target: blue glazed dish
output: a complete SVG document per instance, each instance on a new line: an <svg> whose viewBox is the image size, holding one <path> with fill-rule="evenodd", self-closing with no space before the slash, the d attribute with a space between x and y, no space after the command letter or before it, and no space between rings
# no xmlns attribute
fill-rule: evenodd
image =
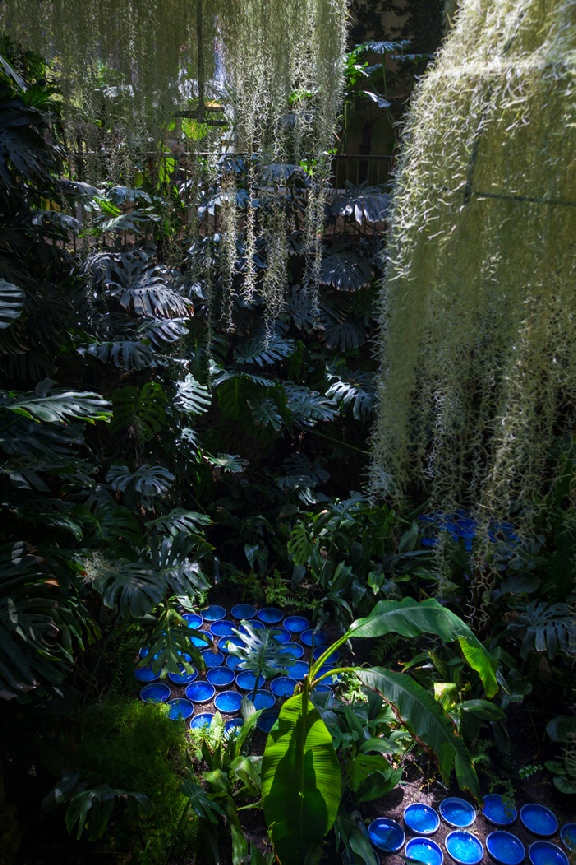
<svg viewBox="0 0 576 865"><path fill-rule="evenodd" d="M238 731L243 725L244 722L242 717L235 717L227 720L224 724L224 732L227 734Z"/></svg>
<svg viewBox="0 0 576 865"><path fill-rule="evenodd" d="M140 698L146 702L165 702L171 697L171 691L168 685L164 683L152 683L145 686L140 692Z"/></svg>
<svg viewBox="0 0 576 865"><path fill-rule="evenodd" d="M213 653L212 650L204 650L201 654L205 664L209 668L223 665L224 657L223 653L219 651Z"/></svg>
<svg viewBox="0 0 576 865"><path fill-rule="evenodd" d="M210 635L206 632L200 632L202 633L206 633L208 640L201 637L196 634L190 635L190 642L194 647L199 648L207 648L209 644L210 639Z"/></svg>
<svg viewBox="0 0 576 865"><path fill-rule="evenodd" d="M270 684L271 691L276 697L283 698L291 697L294 693L296 683L295 680L287 676L281 676L272 680Z"/></svg>
<svg viewBox="0 0 576 865"><path fill-rule="evenodd" d="M183 698L176 698L169 701L167 704L169 708L168 717L173 720L178 720L190 718L194 713L194 706L190 701Z"/></svg>
<svg viewBox="0 0 576 865"><path fill-rule="evenodd" d="M294 642L290 642L283 645L283 651L289 654L294 658L299 659L303 657L304 653L304 647L299 644Z"/></svg>
<svg viewBox="0 0 576 865"><path fill-rule="evenodd" d="M238 620L246 619L247 620L253 619L256 615L256 608L250 604L240 603L231 608L231 613L232 617Z"/></svg>
<svg viewBox="0 0 576 865"><path fill-rule="evenodd" d="M435 809L428 805L416 802L411 804L404 809L404 820L405 824L413 833L421 835L430 835L435 833L439 827L440 823L440 819L438 814Z"/></svg>
<svg viewBox="0 0 576 865"><path fill-rule="evenodd" d="M214 717L213 713L201 713L192 718L189 724L189 729L197 729L205 727L209 727Z"/></svg>
<svg viewBox="0 0 576 865"><path fill-rule="evenodd" d="M232 654L228 654L226 658L226 666L232 670L236 670L239 666L239 665L243 663L242 659Z"/></svg>
<svg viewBox="0 0 576 865"><path fill-rule="evenodd" d="M399 823L390 818L381 817L374 820L368 827L368 833L371 843L378 849L384 852L398 852L404 844L405 838L405 834Z"/></svg>
<svg viewBox="0 0 576 865"><path fill-rule="evenodd" d="M214 699L214 704L217 710L226 714L233 714L239 711L242 700L242 695L235 690L221 691Z"/></svg>
<svg viewBox="0 0 576 865"><path fill-rule="evenodd" d="M287 667L288 675L291 678L297 680L303 680L305 676L309 673L309 664L303 661L296 661L291 667Z"/></svg>
<svg viewBox="0 0 576 865"><path fill-rule="evenodd" d="M576 823L568 823L563 826L560 833L561 841L566 849L572 852L576 852Z"/></svg>
<svg viewBox="0 0 576 865"><path fill-rule="evenodd" d="M201 703L208 702L213 699L215 693L215 689L213 685L206 681L200 680L188 685L185 690L186 697L191 701L195 703Z"/></svg>
<svg viewBox="0 0 576 865"><path fill-rule="evenodd" d="M291 637L290 632L284 628L274 628L272 634L272 636L275 641L280 644L289 644Z"/></svg>
<svg viewBox="0 0 576 865"><path fill-rule="evenodd" d="M253 690L256 684L256 677L254 673L248 670L244 670L236 675L236 683L237 687L244 691L249 691ZM258 689L263 686L265 681L263 676L258 676Z"/></svg>
<svg viewBox="0 0 576 865"><path fill-rule="evenodd" d="M520 865L524 862L526 853L524 845L516 836L511 833L506 831L499 830L489 834L486 840L486 847L490 856L501 865Z"/></svg>
<svg viewBox="0 0 576 865"><path fill-rule="evenodd" d="M297 616L290 616L284 619L283 626L285 629L291 633L298 634L308 629L309 627L309 621L305 617Z"/></svg>
<svg viewBox="0 0 576 865"><path fill-rule="evenodd" d="M323 631L310 629L309 630L303 631L300 636L301 642L305 645L310 647L312 646L317 647L326 645L328 641L327 635Z"/></svg>
<svg viewBox="0 0 576 865"><path fill-rule="evenodd" d="M529 859L532 865L569 865L569 861L567 855L556 845L548 841L540 840L530 845L529 852Z"/></svg>
<svg viewBox="0 0 576 865"><path fill-rule="evenodd" d="M252 619L247 622L252 628L257 630L266 628L265 624L257 619ZM238 629L241 633L248 634L248 629L241 623Z"/></svg>
<svg viewBox="0 0 576 865"><path fill-rule="evenodd" d="M172 673L168 673L168 677L173 683L178 685L189 684L193 682L198 678L198 672L194 667L192 672L188 673L185 672L183 667L180 667L181 672L177 674Z"/></svg>
<svg viewBox="0 0 576 865"><path fill-rule="evenodd" d="M323 679L322 683L331 687L335 686L338 682L340 680L338 675L334 676L330 675ZM317 675L318 677L330 673L333 669L332 665L326 664L319 668Z"/></svg>
<svg viewBox="0 0 576 865"><path fill-rule="evenodd" d="M202 626L203 622L203 618L201 615L192 613L187 613L182 616L188 623L188 628L194 629L198 629Z"/></svg>
<svg viewBox="0 0 576 865"><path fill-rule="evenodd" d="M505 801L501 795L497 794L489 794L484 797L482 812L486 820L496 826L505 826L512 825L515 821L517 817L517 809L512 805Z"/></svg>
<svg viewBox="0 0 576 865"><path fill-rule="evenodd" d="M520 811L520 819L524 826L533 834L542 837L549 837L555 834L558 828L558 820L551 810L541 805L533 803L524 805Z"/></svg>
<svg viewBox="0 0 576 865"><path fill-rule="evenodd" d="M340 653L338 650L334 650L329 656L325 663L336 664L340 658ZM318 660L323 655L326 650L324 646L317 646L313 651L313 659Z"/></svg>
<svg viewBox="0 0 576 865"><path fill-rule="evenodd" d="M153 672L151 667L138 667L134 669L134 676L138 681L148 683L153 682L159 677L159 673L157 674Z"/></svg>
<svg viewBox="0 0 576 865"><path fill-rule="evenodd" d="M477 865L482 861L483 855L483 847L480 841L471 833L463 830L457 830L448 834L445 841L445 846L448 853L454 861L461 865Z"/></svg>
<svg viewBox="0 0 576 865"><path fill-rule="evenodd" d="M232 685L235 679L235 676L233 670L226 666L218 666L208 670L206 674L206 680L217 689L221 689Z"/></svg>
<svg viewBox="0 0 576 865"><path fill-rule="evenodd" d="M242 638L236 635L231 635L233 636L223 638L219 644L219 649L226 654L229 654L230 650L230 644L236 646L242 647L246 645L242 639Z"/></svg>
<svg viewBox="0 0 576 865"><path fill-rule="evenodd" d="M443 800L438 807L443 820L450 826L458 828L465 828L470 826L475 821L476 813L472 805L465 800L455 797L450 797Z"/></svg>
<svg viewBox="0 0 576 865"><path fill-rule="evenodd" d="M271 692L263 689L259 689L254 696L253 702L256 710L270 710L276 704L276 698Z"/></svg>
<svg viewBox="0 0 576 865"><path fill-rule="evenodd" d="M441 848L433 841L429 839L420 837L415 837L408 841L405 848L405 854L406 858L425 863L428 865L442 865L443 861L443 854Z"/></svg>
<svg viewBox="0 0 576 865"><path fill-rule="evenodd" d="M269 733L276 721L280 711L273 709L262 712L257 722L257 727L265 733Z"/></svg>
<svg viewBox="0 0 576 865"><path fill-rule="evenodd" d="M226 612L225 608L219 605L211 605L206 608L200 611L200 615L203 617L204 621L210 622L214 622L225 618Z"/></svg>
<svg viewBox="0 0 576 865"><path fill-rule="evenodd" d="M272 607L267 607L258 611L257 616L264 624L269 625L277 624L282 621L283 616L280 609Z"/></svg>
<svg viewBox="0 0 576 865"><path fill-rule="evenodd" d="M234 628L235 626L231 621L223 619L212 623L210 626L210 630L213 636L218 638L223 637L234 637Z"/></svg>

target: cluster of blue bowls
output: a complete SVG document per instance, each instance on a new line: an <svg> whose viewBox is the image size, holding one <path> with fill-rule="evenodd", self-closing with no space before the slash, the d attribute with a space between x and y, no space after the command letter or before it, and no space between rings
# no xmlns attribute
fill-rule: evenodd
<svg viewBox="0 0 576 865"><path fill-rule="evenodd" d="M478 865L483 861L484 848L480 840L467 829L476 821L476 811L468 801L451 796L440 803L439 812L425 803L413 803L404 810L404 825L414 835L406 842L405 830L395 819L383 817L374 820L367 829L373 845L382 852L397 853L405 846L404 854L406 858L432 865L442 865L444 856L442 847L430 838L440 826L440 816L453 830L447 836L444 843L449 857L459 865ZM498 828L486 837L486 846L490 859L500 865L521 865L525 860L527 849L518 837L504 828L514 823L517 817L517 810L496 793L484 797L482 814L486 821ZM570 865L566 853L557 845L545 840L558 832L558 821L554 813L540 804L529 804L520 809L520 819L525 828L540 839L530 845L528 854L531 865ZM576 823L563 825L560 835L561 840L567 851L576 852Z"/></svg>
<svg viewBox="0 0 576 865"><path fill-rule="evenodd" d="M243 695L252 695L256 683L254 673L242 669L240 659L229 651L229 644L243 645L243 640L234 632L243 630L241 620L247 620L253 628L273 628L275 640L295 658L295 663L270 681L270 691L265 686L264 678L260 677L254 699L255 708L263 711L258 722L259 729L269 732L278 716L276 702L292 696L298 681L302 680L309 670L309 662L302 660L307 649L316 661L324 652L328 638L324 632L310 628L309 620L301 616L284 616L280 609L268 607L257 610L252 604L237 604L230 610L230 619L226 618L227 610L219 605L212 605L196 613L183 615L193 631L208 634L213 642L213 648L206 648L201 652L206 668L205 674L199 674L196 668L187 673L182 667L179 674L168 673L168 677L173 684L185 687L185 698L173 697L169 684L159 681L150 667L136 667L135 678L147 683L140 693L141 699L152 702L166 702L169 707L169 717L173 719L189 719L189 729L209 726L214 715L210 712L196 712L202 705L213 702L215 709L228 718L225 722L226 732L238 729L242 724L242 718L238 716ZM328 674L340 656L335 650L321 672ZM337 682L328 676L316 689L329 690ZM191 643L200 649L206 642L195 632L191 636ZM146 658L147 650L141 649L140 656ZM185 656L188 664L192 658Z"/></svg>
<svg viewBox="0 0 576 865"><path fill-rule="evenodd" d="M477 529L477 522L465 510L459 510L454 513L446 514L439 512L421 515L418 519L424 529L423 546L434 547L438 542L438 533L444 531L448 533L454 541L462 540L466 551L471 552ZM519 540L514 527L511 523L491 519L488 528L488 536L491 542L501 541L505 547L511 550L518 546Z"/></svg>

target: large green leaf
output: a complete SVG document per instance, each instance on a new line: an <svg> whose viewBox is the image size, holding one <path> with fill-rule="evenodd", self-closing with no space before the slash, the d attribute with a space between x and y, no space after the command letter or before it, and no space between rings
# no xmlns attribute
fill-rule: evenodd
<svg viewBox="0 0 576 865"><path fill-rule="evenodd" d="M449 782L452 769L455 768L458 782L461 788L468 790L478 799L479 793L478 780L470 759L470 755L463 740L458 734L453 722L432 695L406 674L393 672L384 668L372 668L355 670L362 684L376 691L397 710L404 724L412 731L419 741L432 750L438 758L439 769L445 781Z"/></svg>
<svg viewBox="0 0 576 865"><path fill-rule="evenodd" d="M302 865L310 851L319 846L336 819L341 797L341 777L339 764L330 733L314 706L301 693L284 702L277 722L269 734L262 764L262 788L264 815L281 865ZM297 754L303 752L303 760L300 765ZM304 750L298 748L299 741Z"/></svg>
<svg viewBox="0 0 576 865"><path fill-rule="evenodd" d="M72 391L54 393L42 396L23 394L16 399L5 404L5 408L15 413L37 422L60 423L66 423L77 420L93 424L97 420L109 421L111 416L110 403L100 398L98 394L90 392L77 392Z"/></svg>
<svg viewBox="0 0 576 865"><path fill-rule="evenodd" d="M25 295L21 289L3 279L0 279L0 329L8 328L12 324L14 320L18 319L22 313L24 305Z"/></svg>

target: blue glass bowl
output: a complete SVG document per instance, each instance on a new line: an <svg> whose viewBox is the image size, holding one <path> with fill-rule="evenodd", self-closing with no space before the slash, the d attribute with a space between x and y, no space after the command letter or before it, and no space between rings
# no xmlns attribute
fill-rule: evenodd
<svg viewBox="0 0 576 865"><path fill-rule="evenodd" d="M208 638L208 641L199 636L194 634L190 636L190 642L194 647L198 648L202 648L206 649L208 647L210 640L210 634L207 632L200 632L205 633Z"/></svg>
<svg viewBox="0 0 576 865"><path fill-rule="evenodd" d="M257 727L265 733L269 733L276 721L280 711L273 709L263 712L258 719L257 723Z"/></svg>
<svg viewBox="0 0 576 865"><path fill-rule="evenodd" d="M310 629L302 632L300 636L301 641L304 645L317 647L325 646L329 640L327 636L323 631Z"/></svg>
<svg viewBox="0 0 576 865"><path fill-rule="evenodd" d="M439 808L440 813L444 821L449 825L458 828L465 828L469 826L474 822L476 815L474 807L465 800L455 797L450 797L445 799L440 803Z"/></svg>
<svg viewBox="0 0 576 865"><path fill-rule="evenodd" d="M280 644L287 644L290 642L291 636L289 631L283 628L274 628L273 631L272 636L275 641Z"/></svg>
<svg viewBox="0 0 576 865"><path fill-rule="evenodd" d="M234 655L228 654L226 658L226 666L233 670L237 669L242 662L242 659Z"/></svg>
<svg viewBox="0 0 576 865"><path fill-rule="evenodd" d="M399 823L390 818L380 817L371 822L368 828L368 833L371 843L378 849L384 852L398 852L404 844L405 838L405 834Z"/></svg>
<svg viewBox="0 0 576 865"><path fill-rule="evenodd" d="M252 628L256 630L263 629L266 627L265 624L257 619L253 619L248 621ZM240 623L240 625L238 629L241 633L248 634L248 629Z"/></svg>
<svg viewBox="0 0 576 865"><path fill-rule="evenodd" d="M263 689L259 689L254 696L253 702L256 710L270 710L276 704L276 698L271 692Z"/></svg>
<svg viewBox="0 0 576 865"><path fill-rule="evenodd" d="M196 729L205 727L209 727L214 717L214 713L201 713L192 718L189 724L189 729Z"/></svg>
<svg viewBox="0 0 576 865"><path fill-rule="evenodd" d="M215 693L215 689L213 685L206 681L200 680L188 685L185 690L185 694L188 699L195 703L203 703L208 702L213 699Z"/></svg>
<svg viewBox="0 0 576 865"><path fill-rule="evenodd" d="M168 677L173 683L178 685L189 684L193 682L198 678L198 672L194 667L192 672L188 673L185 672L183 667L181 667L181 672L177 674L172 673L168 673Z"/></svg>
<svg viewBox="0 0 576 865"><path fill-rule="evenodd" d="M530 845L529 850L529 859L532 865L569 865L569 861L567 855L556 845L548 841L539 840Z"/></svg>
<svg viewBox="0 0 576 865"><path fill-rule="evenodd" d="M218 638L223 637L234 637L234 629L235 625L231 621L223 619L212 623L210 626L210 630L213 636Z"/></svg>
<svg viewBox="0 0 576 865"><path fill-rule="evenodd" d="M242 699L242 695L234 690L229 690L218 693L214 699L214 704L217 710L226 714L234 714L240 710Z"/></svg>
<svg viewBox="0 0 576 865"><path fill-rule="evenodd" d="M415 837L408 841L405 848L405 854L406 858L425 863L428 865L442 865L443 861L443 854L441 848L433 841L429 839L420 837Z"/></svg>
<svg viewBox="0 0 576 865"><path fill-rule="evenodd" d="M482 861L483 855L483 847L481 842L473 835L469 832L461 830L457 830L448 834L445 841L445 847L452 859L460 865L477 865Z"/></svg>
<svg viewBox="0 0 576 865"><path fill-rule="evenodd" d="M501 795L497 794L490 794L484 796L482 812L486 820L496 826L505 826L512 825L515 821L517 817L517 809L511 804L505 801Z"/></svg>
<svg viewBox="0 0 576 865"><path fill-rule="evenodd" d="M168 717L173 720L187 719L194 714L194 706L190 701L183 698L176 698L169 701L167 704L169 708Z"/></svg>
<svg viewBox="0 0 576 865"><path fill-rule="evenodd" d="M257 616L265 625L273 625L281 622L283 615L280 609L272 607L267 607L258 611Z"/></svg>
<svg viewBox="0 0 576 865"><path fill-rule="evenodd" d="M340 653L338 650L334 650L328 657L326 663L336 664L340 658ZM322 656L327 649L323 646L317 646L313 651L313 659L317 660Z"/></svg>
<svg viewBox="0 0 576 865"><path fill-rule="evenodd" d="M244 720L240 717L228 719L224 724L224 729L225 733L229 734L234 731L237 731L243 726Z"/></svg>
<svg viewBox="0 0 576 865"><path fill-rule="evenodd" d="M226 654L229 654L230 651L229 646L230 644L241 647L246 645L242 638L236 635L232 635L231 637L226 637L221 640L219 644L219 649Z"/></svg>
<svg viewBox="0 0 576 865"><path fill-rule="evenodd" d="M509 832L500 830L490 833L486 839L486 847L491 857L501 865L520 865L524 862L526 853L524 845L516 836Z"/></svg>
<svg viewBox="0 0 576 865"><path fill-rule="evenodd" d="M335 676L329 676L323 680L322 684L332 687L336 685L341 678L337 675ZM318 677L331 672L333 668L332 665L325 664L319 668L317 675Z"/></svg>
<svg viewBox="0 0 576 865"><path fill-rule="evenodd" d="M154 673L150 667L138 667L134 669L134 675L137 680L141 682L152 682L159 678L160 673Z"/></svg>
<svg viewBox="0 0 576 865"><path fill-rule="evenodd" d="M576 852L576 823L567 823L562 828L560 833L561 841L566 849L572 852Z"/></svg>
<svg viewBox="0 0 576 865"><path fill-rule="evenodd" d="M287 667L288 675L291 678L297 680L303 680L305 676L309 673L309 664L303 661L296 661L291 667Z"/></svg>
<svg viewBox="0 0 576 865"><path fill-rule="evenodd" d="M165 702L171 697L171 691L168 685L164 683L153 683L145 686L140 692L140 698L146 702Z"/></svg>
<svg viewBox="0 0 576 865"><path fill-rule="evenodd" d="M244 691L249 691L253 690L256 684L256 677L254 673L248 670L240 671L236 676L236 683L237 687ZM258 676L258 687L261 688L264 684L265 681L263 676Z"/></svg>
<svg viewBox="0 0 576 865"><path fill-rule="evenodd" d="M309 627L309 621L305 617L297 616L291 616L284 619L283 626L285 629L291 633L298 634L308 629Z"/></svg>
<svg viewBox="0 0 576 865"><path fill-rule="evenodd" d="M229 667L223 666L218 666L208 670L206 674L206 680L217 689L220 689L228 687L232 685L235 679L235 674Z"/></svg>
<svg viewBox="0 0 576 865"><path fill-rule="evenodd" d="M404 809L404 820L405 824L410 830L416 834L425 835L430 835L436 832L440 824L440 819L438 814L434 808L424 803L412 803Z"/></svg>
<svg viewBox="0 0 576 865"><path fill-rule="evenodd" d="M232 617L238 620L247 619L247 620L252 619L256 616L256 608L250 604L240 603L231 608L231 613Z"/></svg>
<svg viewBox="0 0 576 865"><path fill-rule="evenodd" d="M533 834L542 837L548 837L554 835L558 828L558 820L551 810L539 804L525 804L520 811L520 819L524 826Z"/></svg>
<svg viewBox="0 0 576 865"><path fill-rule="evenodd" d="M223 665L224 657L223 653L219 651L213 652L210 650L204 650L201 654L205 664L209 668Z"/></svg>
<svg viewBox="0 0 576 865"><path fill-rule="evenodd" d="M276 697L283 698L291 697L294 693L296 683L295 680L287 676L281 676L272 680L270 684L271 691Z"/></svg>
<svg viewBox="0 0 576 865"><path fill-rule="evenodd" d="M203 618L201 615L192 613L186 613L182 616L188 623L188 628L194 629L198 629L202 626L203 622Z"/></svg>
<svg viewBox="0 0 576 865"><path fill-rule="evenodd" d="M206 608L200 611L200 615L203 617L204 621L210 622L214 622L224 618L226 614L225 608L219 605L211 605Z"/></svg>
<svg viewBox="0 0 576 865"><path fill-rule="evenodd" d="M293 658L299 659L303 657L304 653L304 647L299 644L294 642L290 642L283 645L283 651L290 654Z"/></svg>
<svg viewBox="0 0 576 865"><path fill-rule="evenodd" d="M149 650L147 647L143 647L139 649L139 655L142 659L148 656L149 652ZM155 660L159 657L159 653L157 653L153 656L153 660Z"/></svg>
<svg viewBox="0 0 576 865"><path fill-rule="evenodd" d="M324 681L316 685L315 684L314 691L316 693L326 693L331 692L331 686L327 684L326 685Z"/></svg>

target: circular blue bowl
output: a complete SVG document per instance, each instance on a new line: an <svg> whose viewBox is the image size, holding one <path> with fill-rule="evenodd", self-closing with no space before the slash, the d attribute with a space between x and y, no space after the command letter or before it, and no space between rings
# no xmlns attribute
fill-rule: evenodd
<svg viewBox="0 0 576 865"><path fill-rule="evenodd" d="M515 821L517 817L517 809L512 805L506 802L500 794L490 794L485 796L483 802L482 813L486 820L490 823L497 826L505 826L512 825Z"/></svg>
<svg viewBox="0 0 576 865"><path fill-rule="evenodd" d="M234 672L229 667L223 666L218 666L208 670L206 674L206 680L217 689L220 689L228 687L232 685L235 679Z"/></svg>
<svg viewBox="0 0 576 865"><path fill-rule="evenodd" d="M280 609L272 607L267 607L258 611L257 616L264 624L269 625L277 624L282 621L283 615Z"/></svg>
<svg viewBox="0 0 576 865"><path fill-rule="evenodd" d="M214 717L214 713L201 713L192 718L189 724L189 729L197 729L202 728L209 727Z"/></svg>
<svg viewBox="0 0 576 865"><path fill-rule="evenodd" d="M288 676L293 679L300 681L304 679L305 675L309 674L309 664L303 661L296 661L293 665L287 668Z"/></svg>
<svg viewBox="0 0 576 865"><path fill-rule="evenodd" d="M310 629L304 631L299 635L302 643L307 646L321 647L326 645L328 641L327 635L323 631ZM382 820L386 818L378 818Z"/></svg>
<svg viewBox="0 0 576 865"><path fill-rule="evenodd" d="M282 647L283 651L289 654L294 658L299 659L303 657L304 653L304 647L299 644L294 642L290 642L283 645Z"/></svg>
<svg viewBox="0 0 576 865"><path fill-rule="evenodd" d="M146 702L165 702L171 697L171 691L168 685L164 683L153 683L145 686L140 692L140 698Z"/></svg>
<svg viewBox="0 0 576 865"><path fill-rule="evenodd" d="M455 797L450 797L443 800L438 807L443 820L450 826L458 828L466 828L473 824L476 814L474 807L465 800Z"/></svg>
<svg viewBox="0 0 576 865"><path fill-rule="evenodd" d="M263 689L258 690L254 696L253 703L257 711L258 710L270 710L276 704L276 698L271 692Z"/></svg>
<svg viewBox="0 0 576 865"><path fill-rule="evenodd" d="M454 861L461 865L477 865L482 861L483 855L483 847L481 842L473 835L469 832L461 830L457 830L448 834L445 840L445 846L448 853Z"/></svg>
<svg viewBox="0 0 576 865"><path fill-rule="evenodd" d="M257 619L252 619L247 621L251 627L256 630L263 629L266 627L265 624ZM240 624L238 629L241 633L246 634L248 633L248 629L244 625Z"/></svg>
<svg viewBox="0 0 576 865"><path fill-rule="evenodd" d="M183 698L176 698L169 701L167 704L169 708L168 717L173 720L187 719L194 714L194 706L190 701Z"/></svg>
<svg viewBox="0 0 576 865"><path fill-rule="evenodd" d="M202 648L206 649L210 642L195 634L190 636L190 644L196 648ZM210 641L210 634L207 632L200 632L205 633Z"/></svg>
<svg viewBox="0 0 576 865"><path fill-rule="evenodd" d="M324 683L324 681L314 687L314 692L317 693L326 693L331 692L331 686Z"/></svg>
<svg viewBox="0 0 576 865"><path fill-rule="evenodd" d="M208 702L213 699L215 692L214 686L207 681L199 680L187 686L185 690L186 697L191 701L195 703L203 703Z"/></svg>
<svg viewBox="0 0 576 865"><path fill-rule="evenodd" d="M242 695L236 691L231 690L219 692L214 699L214 704L217 710L226 714L234 714L240 710L242 699Z"/></svg>
<svg viewBox="0 0 576 865"><path fill-rule="evenodd" d="M200 653L207 668L210 668L222 665L224 661L224 657L223 653L219 651L213 653L212 650L206 650Z"/></svg>
<svg viewBox="0 0 576 865"><path fill-rule="evenodd" d="M173 683L178 685L189 684L193 682L198 678L198 672L194 667L192 672L186 673L182 667L181 672L177 674L172 673L168 673L168 677Z"/></svg>
<svg viewBox="0 0 576 865"><path fill-rule="evenodd" d="M240 671L236 676L236 683L237 687L244 691L249 691L253 690L256 684L256 677L254 673L248 670ZM261 688L265 683L264 677L260 675L258 678L258 688Z"/></svg>
<svg viewBox="0 0 576 865"><path fill-rule="evenodd" d="M257 723L257 727L265 733L269 733L275 723L277 719L279 714L279 710L271 709L263 712L258 719Z"/></svg>
<svg viewBox="0 0 576 865"><path fill-rule="evenodd" d="M501 865L520 865L524 862L526 851L523 843L516 836L511 833L506 831L499 830L489 834L486 840L486 847L490 856Z"/></svg>
<svg viewBox="0 0 576 865"><path fill-rule="evenodd" d="M198 629L202 626L203 622L203 618L201 615L192 613L185 613L182 617L186 620L188 624L188 628L194 629Z"/></svg>
<svg viewBox="0 0 576 865"><path fill-rule="evenodd" d="M571 852L576 852L576 823L567 823L561 828L560 837L565 848Z"/></svg>
<svg viewBox="0 0 576 865"><path fill-rule="evenodd" d="M283 627L291 633L298 634L308 629L309 627L309 621L305 617L297 616L289 616L283 620Z"/></svg>
<svg viewBox="0 0 576 865"><path fill-rule="evenodd" d="M404 844L405 840L405 834L402 828L398 822L390 818L380 817L371 822L368 828L368 833L371 843L378 849L384 852L398 852Z"/></svg>
<svg viewBox="0 0 576 865"><path fill-rule="evenodd" d="M534 865L569 865L569 859L562 849L549 841L540 840L531 844L529 848L529 861Z"/></svg>
<svg viewBox="0 0 576 865"><path fill-rule="evenodd" d="M237 717L226 720L224 724L224 732L227 734L238 731L243 725L244 722L242 717Z"/></svg>
<svg viewBox="0 0 576 865"><path fill-rule="evenodd" d="M200 611L200 615L203 617L204 621L210 622L214 622L224 618L226 614L225 608L219 605L211 605L206 608Z"/></svg>
<svg viewBox="0 0 576 865"><path fill-rule="evenodd" d="M232 607L231 612L232 617L238 620L247 619L247 620L252 619L256 616L256 609L252 604L239 603Z"/></svg>
<svg viewBox="0 0 576 865"><path fill-rule="evenodd" d="M520 811L520 819L524 826L533 834L542 837L549 837L555 834L558 828L558 820L551 810L539 804L525 804Z"/></svg>
<svg viewBox="0 0 576 865"><path fill-rule="evenodd" d="M210 626L210 630L213 636L218 638L225 637L234 637L234 623L228 620L223 619L212 623Z"/></svg>
<svg viewBox="0 0 576 865"><path fill-rule="evenodd" d="M336 676L329 676L323 680L321 684L324 684L333 687L339 682L340 678L337 674ZM320 676L331 672L333 669L332 665L326 664L319 668L317 675Z"/></svg>
<svg viewBox="0 0 576 865"><path fill-rule="evenodd" d="M415 837L408 841L405 848L405 854L406 858L425 863L428 865L442 865L443 861L443 854L441 848L433 841L429 839L420 837Z"/></svg>
<svg viewBox="0 0 576 865"><path fill-rule="evenodd" d="M296 684L295 680L287 676L281 676L272 680L270 684L271 691L276 697L283 698L291 697L294 693Z"/></svg>
<svg viewBox="0 0 576 865"><path fill-rule="evenodd" d="M230 650L229 648L229 644L242 647L246 645L243 639L236 635L231 635L233 636L221 638L219 645L219 649L226 654L229 654Z"/></svg>
<svg viewBox="0 0 576 865"><path fill-rule="evenodd" d="M226 658L226 666L232 670L236 670L242 662L242 659L232 654L228 654Z"/></svg>
<svg viewBox="0 0 576 865"><path fill-rule="evenodd" d="M150 667L138 667L134 669L134 676L138 681L147 683L152 682L159 678L160 673L154 673Z"/></svg>
<svg viewBox="0 0 576 865"><path fill-rule="evenodd" d="M289 631L283 628L274 628L272 634L274 641L282 645L290 643L291 636Z"/></svg>
<svg viewBox="0 0 576 865"><path fill-rule="evenodd" d="M340 653L338 650L334 650L328 657L326 663L336 664L340 658ZM323 655L326 650L325 646L317 646L313 651L313 659L318 660Z"/></svg>
<svg viewBox="0 0 576 865"><path fill-rule="evenodd" d="M404 809L404 820L405 824L413 833L423 835L430 835L435 833L439 827L440 823L440 819L438 814L434 808L424 803L420 803L416 802L411 804Z"/></svg>

